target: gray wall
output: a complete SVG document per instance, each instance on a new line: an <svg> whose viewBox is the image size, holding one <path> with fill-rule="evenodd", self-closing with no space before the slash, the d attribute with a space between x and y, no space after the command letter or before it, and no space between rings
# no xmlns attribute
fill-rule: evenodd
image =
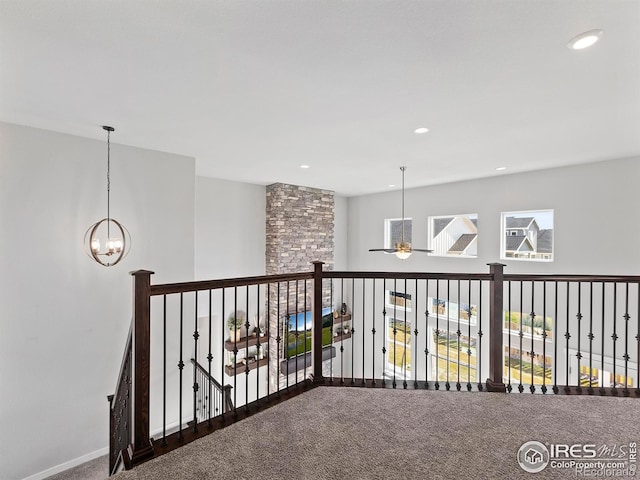
<svg viewBox="0 0 640 480"><path fill-rule="evenodd" d="M117 145L117 130L112 136L112 215L130 229L133 247L129 256L115 267L105 268L88 258L83 249L83 237L89 225L106 216L106 142L88 139L4 123L0 123L0 247L3 256L0 274L0 419L0 478L10 480L23 478L76 459L105 453L108 442L107 395L113 393L131 317L131 281L128 272L141 268L154 269L153 283L193 280L194 250L194 198L195 162L192 158Z"/></svg>
<svg viewBox="0 0 640 480"><path fill-rule="evenodd" d="M486 263L499 261L506 264L506 272L519 273L637 274L640 263L640 250L634 246L640 236L640 224L637 220L640 203L637 192L637 183L640 176L640 157L545 170L406 190L406 216L413 219L413 248L427 248L427 220L429 216L478 213L478 257L474 259L462 258L436 257L415 253L407 260L401 261L390 255L368 252L368 248L382 248L384 237L384 218L398 218L400 209L400 192L394 192L350 198L348 209L348 268L356 270L462 271L475 272L487 272ZM500 216L503 211L554 209L555 261L548 263L500 259Z"/></svg>
<svg viewBox="0 0 640 480"><path fill-rule="evenodd" d="M196 260L195 273L197 279L210 279L265 275L265 199L266 191L264 186L202 177L196 177L196 199L195 244Z"/></svg>

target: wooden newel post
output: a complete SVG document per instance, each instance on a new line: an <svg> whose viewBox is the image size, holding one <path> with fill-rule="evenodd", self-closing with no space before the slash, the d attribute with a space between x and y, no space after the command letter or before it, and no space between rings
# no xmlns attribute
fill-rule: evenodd
<svg viewBox="0 0 640 480"><path fill-rule="evenodd" d="M487 390L491 392L506 392L506 387L503 381L504 354L503 349L503 325L504 321L503 304L503 284L504 280L503 273L504 264L496 263L489 264L492 277L490 285L490 314L489 329L490 349L489 368L490 376L486 381Z"/></svg>
<svg viewBox="0 0 640 480"><path fill-rule="evenodd" d="M322 298L322 286L323 280L322 269L324 262L318 261L314 261L314 275L313 294L312 313L313 317L312 332L312 342L313 358L312 362L313 368L313 381L316 383L322 382L323 378L322 371Z"/></svg>
<svg viewBox="0 0 640 480"><path fill-rule="evenodd" d="M133 279L133 327L132 350L133 359L132 392L132 442L128 449L128 454L133 465L138 464L143 460L153 455L153 449L150 442L149 425L150 360L150 306L151 276L154 272L143 270L131 272Z"/></svg>

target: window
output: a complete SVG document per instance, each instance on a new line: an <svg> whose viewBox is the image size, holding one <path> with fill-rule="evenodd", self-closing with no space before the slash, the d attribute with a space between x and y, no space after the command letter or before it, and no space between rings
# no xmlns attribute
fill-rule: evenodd
<svg viewBox="0 0 640 480"><path fill-rule="evenodd" d="M477 305L464 303L460 304L444 299L429 298L428 302L431 306L430 313L436 315L440 321L446 321L457 322L459 317L461 324L466 324L477 325L477 320L478 310Z"/></svg>
<svg viewBox="0 0 640 480"><path fill-rule="evenodd" d="M404 310L411 311L412 305L412 296L406 293L391 291L387 291L386 302L388 307L396 307Z"/></svg>
<svg viewBox="0 0 640 480"><path fill-rule="evenodd" d="M504 353L504 369L503 373L505 382L513 384L542 385L552 385L553 360L552 347L553 327L553 317L531 316L530 314L517 311L504 311L504 333L503 337Z"/></svg>
<svg viewBox="0 0 640 480"><path fill-rule="evenodd" d="M554 231L553 210L541 210L537 211L502 212L501 259L511 259L535 261L553 261Z"/></svg>
<svg viewBox="0 0 640 480"><path fill-rule="evenodd" d="M385 243L384 248L394 248L396 244L401 242L403 237L403 223L402 219L387 219L385 222ZM404 219L404 242L411 243L412 235L412 219Z"/></svg>
<svg viewBox="0 0 640 480"><path fill-rule="evenodd" d="M408 379L411 375L412 358L411 355L412 333L412 322L411 317L403 314L396 317L390 316L385 317L385 333L386 339L385 343L386 351L386 355L385 376L392 378Z"/></svg>
<svg viewBox="0 0 640 480"><path fill-rule="evenodd" d="M476 373L477 369L477 341L476 337L463 335L458 336L457 331L446 330L441 329L439 330L433 330L432 335L431 361L433 377L441 381L460 382L460 383L469 382L473 383L477 381Z"/></svg>
<svg viewBox="0 0 640 480"><path fill-rule="evenodd" d="M429 217L428 223L429 225L429 249L434 250L430 255L438 256L461 257L477 257L478 214L466 214L464 215L454 215Z"/></svg>

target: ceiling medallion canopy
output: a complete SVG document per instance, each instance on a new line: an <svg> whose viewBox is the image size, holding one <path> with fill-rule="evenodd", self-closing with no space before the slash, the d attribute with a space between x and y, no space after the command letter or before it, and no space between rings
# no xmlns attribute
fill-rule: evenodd
<svg viewBox="0 0 640 480"><path fill-rule="evenodd" d="M389 254L395 254L398 258L403 260L409 258L413 252L418 252L429 253L433 250L421 249L416 249L412 248L410 243L405 241L405 220L404 207L405 203L404 186L405 185L404 180L406 166L402 166L400 169L402 173L402 219L401 223L402 227L401 234L401 241L396 243L395 244L394 248L370 249L368 251L380 251Z"/></svg>
<svg viewBox="0 0 640 480"><path fill-rule="evenodd" d="M110 216L110 135L115 129L109 126L102 127L107 133L107 217L91 225L85 234L84 241L85 250L90 257L101 265L108 267L116 265L129 253L131 244L131 237L126 227Z"/></svg>

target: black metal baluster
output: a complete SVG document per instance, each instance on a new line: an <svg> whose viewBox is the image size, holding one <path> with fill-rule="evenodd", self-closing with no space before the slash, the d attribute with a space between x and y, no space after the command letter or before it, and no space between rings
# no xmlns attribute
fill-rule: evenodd
<svg viewBox="0 0 640 480"><path fill-rule="evenodd" d="M259 406L260 394L260 356L264 354L264 351L260 340L261 336L260 319L260 283L256 287L256 310L255 325L256 347L256 354L255 358L256 364L256 405Z"/></svg>
<svg viewBox="0 0 640 480"><path fill-rule="evenodd" d="M566 323L567 329L565 335L566 343L565 350L566 354L565 365L565 392L570 394L569 382L568 378L570 365L569 362L569 339L571 338L570 329L570 284L567 280L566 285Z"/></svg>
<svg viewBox="0 0 640 480"><path fill-rule="evenodd" d="M582 392L580 379L581 369L581 361L582 357L581 346L581 323L583 316L581 312L582 308L581 302L582 282L577 282L578 294L578 311L576 315L578 325L577 346L577 351L576 355L577 361L577 385L576 392L581 395Z"/></svg>
<svg viewBox="0 0 640 480"><path fill-rule="evenodd" d="M234 379L233 377L234 385L234 389L233 387L234 395L234 416L237 416L237 371L238 355L239 351L237 345L237 333L234 336L234 348L233 352L235 357L234 366ZM234 290L234 318L237 322L238 315L237 306L237 286L235 286L233 292Z"/></svg>
<svg viewBox="0 0 640 480"><path fill-rule="evenodd" d="M283 330L285 334L284 348L283 355L285 359L286 371L286 389L289 390L289 367L290 361L289 348L291 332L289 330L290 320L291 322L290 313L290 281L287 281L286 304L286 321Z"/></svg>
<svg viewBox="0 0 640 480"><path fill-rule="evenodd" d="M468 333L467 364L468 377L467 380L467 390L471 391L472 387L471 382L471 357L472 353L471 346L472 342L471 331L472 310L471 306L472 298L472 281L468 279L468 300L467 304L468 308L468 328L467 335ZM478 362L476 356L476 367Z"/></svg>
<svg viewBox="0 0 640 480"><path fill-rule="evenodd" d="M543 327L542 331L543 343L543 381L541 391L545 394L547 393L546 378L546 341L547 337L546 322L547 315L546 304L547 297L546 290L546 286L547 282L543 280Z"/></svg>
<svg viewBox="0 0 640 480"><path fill-rule="evenodd" d="M383 299L382 303L383 305L382 318L383 334L382 343L383 341L382 352L382 385L385 386L386 384L386 367L385 358L387 342L388 330L386 324L386 298L385 300L386 292L386 277L383 280L383 291L382 289Z"/></svg>
<svg viewBox="0 0 640 480"><path fill-rule="evenodd" d="M366 378L365 371L365 336L366 338L365 331L366 333L365 326L365 314L366 286L366 282L364 277L362 280L362 333L363 331L362 340L362 386L366 385L365 376Z"/></svg>
<svg viewBox="0 0 640 480"><path fill-rule="evenodd" d="M507 361L508 379L507 390L510 394L513 388L512 383L511 365L512 353L511 335L512 331L512 285L510 279L507 284L508 286L508 327L509 325L508 344Z"/></svg>
<svg viewBox="0 0 640 480"><path fill-rule="evenodd" d="M457 343L457 368L456 387L457 391L461 391L460 374L460 346L461 338L460 321L461 299L461 282L458 278L457 285L457 301L458 305L457 312L457 329L456 333Z"/></svg>
<svg viewBox="0 0 640 480"><path fill-rule="evenodd" d="M210 379L212 378L212 362L213 358L212 351L212 310L213 306L212 295L212 291L213 290L209 289L208 298L208 353L207 357L208 363L208 373L209 377L208 382L208 426L211 427L212 425L211 421L212 407L212 383ZM221 379L224 377L220 377Z"/></svg>
<svg viewBox="0 0 640 480"><path fill-rule="evenodd" d="M519 381L518 390L521 394L524 390L523 381L523 338L524 334L523 329L523 318L524 314L523 299L523 281L519 281L520 286L519 309L520 313L519 332L519 362L520 366L519 373Z"/></svg>
<svg viewBox="0 0 640 480"><path fill-rule="evenodd" d="M329 281L330 289L329 295L331 306L331 313L333 320L331 328L332 328L331 335L331 344L335 350L335 341L333 340L334 336L337 336L337 332L335 331L336 325L334 311L335 313L335 304L334 299L333 292L335 288L333 279ZM329 360L329 368L330 372L329 377L329 383L333 383L333 353L332 351Z"/></svg>
<svg viewBox="0 0 640 480"><path fill-rule="evenodd" d="M440 302L439 286L440 280L436 278L436 299L435 304L436 326L435 334L436 336L435 348L436 354L436 370L435 383L434 385L436 390L439 390L440 385L439 382L439 341L440 333L439 324L440 314L439 310Z"/></svg>
<svg viewBox="0 0 640 480"><path fill-rule="evenodd" d="M270 288L271 284L267 283L266 300L267 304L265 322L265 334L267 349L267 399L271 398L270 397L271 367L271 362L270 360L271 356L270 348L271 344L270 337L270 329L269 327L271 323L271 292Z"/></svg>
<svg viewBox="0 0 640 480"><path fill-rule="evenodd" d="M351 320L351 339L352 337L351 346L351 385L355 385L355 376L354 369L355 361L354 363L355 345L355 327L354 329L356 314L355 304L356 306L355 297L355 278L352 278L352 294L351 301L352 305Z"/></svg>
<svg viewBox="0 0 640 480"><path fill-rule="evenodd" d="M166 293L163 297L163 435L162 446L165 447L167 446L166 435L166 389L167 367L167 300Z"/></svg>
<svg viewBox="0 0 640 480"><path fill-rule="evenodd" d="M341 323L340 333L341 337L340 346L340 360L341 358L340 367L341 372L340 375L340 383L344 385L344 322L345 320L341 309L340 313ZM342 305L344 302L344 278L341 278L341 285L340 304Z"/></svg>
<svg viewBox="0 0 640 480"><path fill-rule="evenodd" d="M304 324L305 330L304 336L303 357L304 375L306 378L307 362L306 364L307 344L307 327L306 323L307 307L307 279L304 282L304 310L305 314L304 318L305 326ZM322 328L321 324L318 328ZM313 313L312 316L313 319Z"/></svg>
<svg viewBox="0 0 640 480"><path fill-rule="evenodd" d="M590 289L589 318L589 332L588 336L589 340L589 367L588 378L589 384L588 391L589 395L594 393L592 382L593 364L593 341L594 337L593 330L593 283L591 280L590 285Z"/></svg>
<svg viewBox="0 0 640 480"><path fill-rule="evenodd" d="M415 297L412 303L412 311L414 312L413 319L414 324L415 346L416 353L417 353L419 331L418 330L418 279L415 279L415 286L414 291ZM412 372L414 379L414 388L418 388L418 371L417 367L418 363L416 354L415 369L414 369L412 365Z"/></svg>
<svg viewBox="0 0 640 480"><path fill-rule="evenodd" d="M245 356L245 411L248 411L249 400L249 374L250 370L249 351L249 330L250 326L249 317L249 285L245 285L245 332L246 336L244 352Z"/></svg>
<svg viewBox="0 0 640 480"><path fill-rule="evenodd" d="M405 277L404 284L404 316L403 339L403 354L402 358L403 362L403 388L406 389L407 387L407 383L406 379L407 375L407 302L408 298L407 289L407 280ZM409 334L409 341L411 341L411 338Z"/></svg>
<svg viewBox="0 0 640 480"><path fill-rule="evenodd" d="M255 333L256 337L256 405L260 407L260 356L264 357L264 345L263 347L260 338L262 338L262 330L260 327L260 285L256 285L256 329ZM267 384L269 379L267 378Z"/></svg>
<svg viewBox="0 0 640 480"><path fill-rule="evenodd" d="M180 293L180 318L179 347L179 361L178 365L179 373L179 438L182 439L183 438L182 427L182 411L183 389L183 370L184 366L183 357L183 293Z"/></svg>
<svg viewBox="0 0 640 480"><path fill-rule="evenodd" d="M277 391L278 397L280 394L280 365L281 343L282 338L280 333L281 331L280 319L281 317L280 298L281 292L281 284L282 283L278 282L277 287L277 304L276 308L277 324L276 349L277 363L276 362L277 376Z"/></svg>
<svg viewBox="0 0 640 480"><path fill-rule="evenodd" d="M531 380L530 391L532 394L535 393L535 382L534 378L535 368L535 350L534 346L535 326L535 321L536 317L534 305L535 301L535 281L531 281L531 315L531 350L530 354L531 358Z"/></svg>
<svg viewBox="0 0 640 480"><path fill-rule="evenodd" d="M555 287L554 302L554 313L553 330L552 334L554 342L554 369L553 367L554 380L553 391L556 395L559 391L557 383L558 361L559 359L557 353L558 331L558 281L554 282Z"/></svg>
<svg viewBox="0 0 640 480"><path fill-rule="evenodd" d="M618 395L617 389L616 368L616 362L617 358L616 353L616 349L618 337L617 332L617 289L618 285L616 281L613 284L614 291L613 294L613 333L611 337L613 346L613 382L612 395Z"/></svg>
<svg viewBox="0 0 640 480"><path fill-rule="evenodd" d="M636 313L637 321L637 335L635 336L637 343L637 353L636 360L637 358L636 370L637 374L636 383L636 391L635 389L636 396L640 396L640 282L637 285L637 294L638 304Z"/></svg>
<svg viewBox="0 0 640 480"><path fill-rule="evenodd" d="M450 288L450 281L451 280L447 279L447 292L446 315L446 333L447 331L446 340L447 344L446 351L447 355L446 362L446 380L445 387L448 392L450 389L450 319L450 309L451 305Z"/></svg>
<svg viewBox="0 0 640 480"><path fill-rule="evenodd" d="M221 297L221 338L222 348L221 352L224 357L221 362L221 374L220 378L224 379L225 370L225 366L227 354L224 354L226 333L225 330L225 316L226 312L225 305L226 289L222 287L221 292L222 299ZM221 418L223 423L225 422L225 418L223 415ZM223 397L223 405L225 405L225 400ZM235 362L235 353L234 355L234 364ZM229 341L231 342L231 337ZM235 404L234 407L235 410ZM223 411L224 414L224 408Z"/></svg>
<svg viewBox="0 0 640 480"><path fill-rule="evenodd" d="M430 346L429 335L430 330L429 327L429 318L430 314L429 309L429 279L425 279L425 351L424 349L425 357L425 388L428 389L429 387L429 344Z"/></svg>
<svg viewBox="0 0 640 480"><path fill-rule="evenodd" d="M397 357L396 353L397 329L396 321L397 315L397 298L393 298L393 303L393 358L392 362L393 364L393 380L392 385L395 390L397 385L396 380L396 365ZM398 279L394 278L393 289L393 296L395 297L397 294L397 280Z"/></svg>
<svg viewBox="0 0 640 480"><path fill-rule="evenodd" d="M375 300L376 296L375 292L376 282L374 277L372 280L372 334L372 385L376 386L375 363L375 338L376 332L375 323L376 317ZM639 341L639 350L640 348L640 339Z"/></svg>
<svg viewBox="0 0 640 480"><path fill-rule="evenodd" d="M481 391L483 390L483 385L481 381L483 377L482 372L482 339L483 335L482 326L482 279L478 283L479 287L478 314L478 324L477 357L476 355L477 374L478 390Z"/></svg>
<svg viewBox="0 0 640 480"><path fill-rule="evenodd" d="M629 396L628 379L628 362L630 357L628 353L629 322L630 318L629 311L629 284L627 281L625 284L625 312L624 316L625 322L625 352L622 358L625 360L624 367L624 388L623 392L625 396Z"/></svg>
<svg viewBox="0 0 640 480"><path fill-rule="evenodd" d="M602 323L601 328L601 371L604 371L604 363L605 341L605 297L606 285L604 281L602 283L602 300L601 319ZM601 378L599 374L599 391L600 395L605 395L604 382L604 378Z"/></svg>
<svg viewBox="0 0 640 480"><path fill-rule="evenodd" d="M195 360L193 368L194 368L193 373L194 378L193 391L193 432L197 434L198 430L197 423L198 423L197 410L197 401L199 386L197 376L197 372L198 352L197 348L199 335L198 328L198 290L193 293L195 297L194 302L194 331L193 335L194 341L194 358Z"/></svg>
<svg viewBox="0 0 640 480"><path fill-rule="evenodd" d="M299 300L298 279L295 282L295 314L296 324L294 333L295 345L294 355L295 357L295 380L294 384L298 384L298 361L299 327ZM287 349L290 342L290 338L291 332L288 332L287 339ZM306 313L305 311L303 320L306 328ZM290 318L286 324L290 326Z"/></svg>

